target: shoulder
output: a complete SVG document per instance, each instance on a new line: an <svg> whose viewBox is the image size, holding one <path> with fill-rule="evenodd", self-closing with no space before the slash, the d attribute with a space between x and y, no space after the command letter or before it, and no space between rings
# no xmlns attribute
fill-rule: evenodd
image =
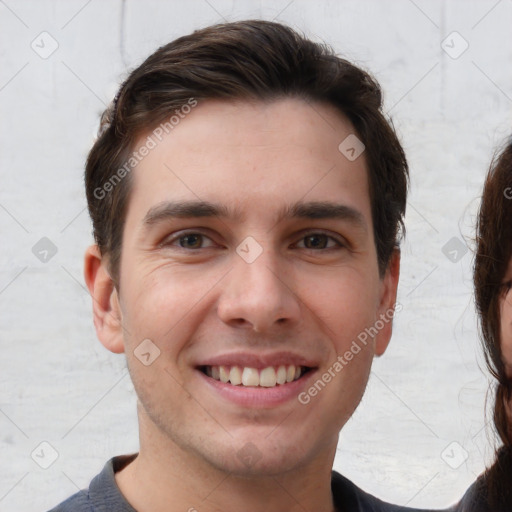
<svg viewBox="0 0 512 512"><path fill-rule="evenodd" d="M468 489L459 503L450 510L450 512L510 512L512 509L512 452L510 449L502 448L496 453L496 459L493 465L482 474L478 478Z"/></svg>
<svg viewBox="0 0 512 512"><path fill-rule="evenodd" d="M333 470L331 484L334 502L336 510L349 510L352 512L420 512L420 509L415 509L387 503L365 492L345 477L334 471ZM423 512L427 512L425 509Z"/></svg>
<svg viewBox="0 0 512 512"><path fill-rule="evenodd" d="M488 502L484 475L482 475L470 486L458 504L451 508L449 512L493 512L489 506Z"/></svg>
<svg viewBox="0 0 512 512"><path fill-rule="evenodd" d="M117 512L135 512L122 495L116 483L114 474L132 461L138 454L115 457L109 460L99 474L93 478L88 489L79 491L57 506L48 512L105 512L113 510Z"/></svg>
<svg viewBox="0 0 512 512"><path fill-rule="evenodd" d="M80 512L84 511L91 512L91 507L89 497L88 490L82 490L77 493L73 495L60 504L50 510L49 512Z"/></svg>

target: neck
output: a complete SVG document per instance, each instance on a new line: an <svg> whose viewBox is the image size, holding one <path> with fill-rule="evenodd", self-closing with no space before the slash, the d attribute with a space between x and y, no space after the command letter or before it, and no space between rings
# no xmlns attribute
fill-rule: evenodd
<svg viewBox="0 0 512 512"><path fill-rule="evenodd" d="M228 512L242 510L249 512L302 512L307 509L319 512L333 512L331 485L331 473L336 444L331 449L296 468L283 473L254 475L228 472L214 466L203 458L183 449L161 432L146 428L140 424L140 452L136 459L115 476L118 485L126 500L139 512Z"/></svg>

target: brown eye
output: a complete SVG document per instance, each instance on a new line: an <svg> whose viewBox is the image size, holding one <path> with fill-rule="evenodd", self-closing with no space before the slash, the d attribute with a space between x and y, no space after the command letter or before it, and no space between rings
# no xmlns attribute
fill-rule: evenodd
<svg viewBox="0 0 512 512"><path fill-rule="evenodd" d="M200 234L189 234L179 238L179 243L180 247L192 249L196 249L201 247L203 242L203 236Z"/></svg>
<svg viewBox="0 0 512 512"><path fill-rule="evenodd" d="M200 232L191 230L183 230L175 233L165 239L161 242L160 247L173 250L179 250L183 249L189 251L190 253L195 252L199 253L202 249L212 249L218 246L212 238Z"/></svg>
<svg viewBox="0 0 512 512"><path fill-rule="evenodd" d="M315 234L304 237L305 247L309 249L322 249L327 247L328 239L327 235L319 234Z"/></svg>
<svg viewBox="0 0 512 512"><path fill-rule="evenodd" d="M314 233L304 236L298 244L299 247L312 250L331 249L338 247L339 249L343 245L337 240L331 236L323 233Z"/></svg>

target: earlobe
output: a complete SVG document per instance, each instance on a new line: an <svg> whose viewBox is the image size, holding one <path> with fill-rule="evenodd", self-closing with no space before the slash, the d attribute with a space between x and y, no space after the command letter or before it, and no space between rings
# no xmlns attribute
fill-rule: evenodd
<svg viewBox="0 0 512 512"><path fill-rule="evenodd" d="M378 330L375 340L375 355L380 356L385 352L391 338L392 330L393 315L398 308L396 302L400 270L400 250L396 248L393 252L384 277L382 280L382 288L378 316L376 322Z"/></svg>
<svg viewBox="0 0 512 512"><path fill-rule="evenodd" d="M116 289L107 269L107 261L101 254L97 245L92 245L86 251L84 258L84 275L85 281L93 301L93 316L95 328L98 338L105 347L112 352L116 353L120 353L124 352L124 345L122 325L122 318L117 289Z"/></svg>

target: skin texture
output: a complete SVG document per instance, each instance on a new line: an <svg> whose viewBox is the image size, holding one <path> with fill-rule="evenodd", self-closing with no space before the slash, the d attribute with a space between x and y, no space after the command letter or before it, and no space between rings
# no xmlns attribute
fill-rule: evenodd
<svg viewBox="0 0 512 512"><path fill-rule="evenodd" d="M134 179L124 231L119 295L108 274L106 257L102 259L96 246L89 247L85 257L85 279L93 297L94 321L99 339L111 351L125 354L139 400L140 455L115 477L126 499L139 511L181 510L226 511L333 510L329 480L340 431L359 403L367 383L373 357L384 353L392 333L389 321L307 406L293 398L276 407L247 407L231 403L208 386L195 366L209 357L237 352L266 355L285 350L315 361L318 376L325 372L362 332L394 307L399 273L399 252L394 254L384 278L379 277L364 154L351 163L337 147L354 130L349 122L331 106L287 99L266 103L203 101L132 170ZM238 213L238 217L169 218L146 229L143 220L149 210L163 201L191 201L213 202ZM335 202L358 211L362 222L336 218L318 219L279 217L286 208L298 202ZM147 338L160 349L160 356L147 367L134 356L135 348ZM256 240L263 252L249 264L235 250L249 236ZM257 455L249 464L238 455L250 442ZM205 235L189 246L183 231ZM320 236L320 248L311 248L309 234Z"/></svg>
<svg viewBox="0 0 512 512"><path fill-rule="evenodd" d="M508 377L512 377L512 288L511 286L503 297L502 297L500 305L501 331L500 336L502 353ZM512 279L512 257L509 263L508 268L504 278L504 282L510 282Z"/></svg>

